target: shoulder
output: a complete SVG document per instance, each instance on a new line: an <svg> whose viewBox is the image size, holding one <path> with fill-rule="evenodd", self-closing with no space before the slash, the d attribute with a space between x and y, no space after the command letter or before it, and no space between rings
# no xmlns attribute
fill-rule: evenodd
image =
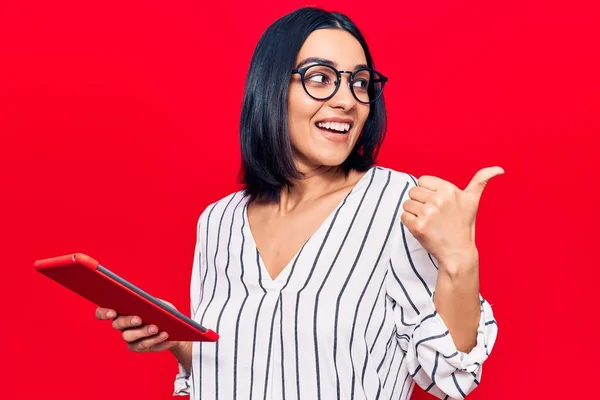
<svg viewBox="0 0 600 400"><path fill-rule="evenodd" d="M372 168L373 180L379 182L379 184L384 184L394 191L408 189L417 185L417 178L408 173L381 166L376 166Z"/></svg>
<svg viewBox="0 0 600 400"><path fill-rule="evenodd" d="M244 199L247 197L244 191L241 190L236 192L231 193L224 197L212 203L205 207L198 220L198 227L206 224L210 220L216 218L221 219L226 214L230 214L240 209Z"/></svg>
<svg viewBox="0 0 600 400"><path fill-rule="evenodd" d="M375 171L380 175L385 175L388 182L387 195L389 202L385 208L388 215L393 214L392 230L390 233L391 243L403 243L411 249L418 249L421 245L409 231L401 228L402 224L401 215L404 211L402 206L405 201L409 199L409 190L414 187L418 186L418 179L410 173L399 171L389 168L377 166Z"/></svg>

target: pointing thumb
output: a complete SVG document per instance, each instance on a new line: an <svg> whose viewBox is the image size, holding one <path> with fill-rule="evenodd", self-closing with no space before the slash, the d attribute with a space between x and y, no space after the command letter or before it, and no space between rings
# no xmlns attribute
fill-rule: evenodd
<svg viewBox="0 0 600 400"><path fill-rule="evenodd" d="M482 194L484 189L489 181L493 178L504 173L504 170L498 166L494 167L490 167L484 168L478 171L474 176L470 182L465 189L466 192L469 192L477 196L478 200Z"/></svg>

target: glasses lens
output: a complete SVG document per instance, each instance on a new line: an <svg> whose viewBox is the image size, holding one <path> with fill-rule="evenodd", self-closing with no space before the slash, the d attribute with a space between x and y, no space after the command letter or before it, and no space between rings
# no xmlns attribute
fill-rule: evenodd
<svg viewBox="0 0 600 400"><path fill-rule="evenodd" d="M383 90L383 81L382 77L378 72L371 70L361 70L354 73L353 84L352 88L358 100L364 103L372 103L380 96Z"/></svg>
<svg viewBox="0 0 600 400"><path fill-rule="evenodd" d="M325 99L332 95L334 92L338 83L336 71L330 67L321 65L310 66L305 72L304 77L304 87L308 94L314 98L319 99Z"/></svg>

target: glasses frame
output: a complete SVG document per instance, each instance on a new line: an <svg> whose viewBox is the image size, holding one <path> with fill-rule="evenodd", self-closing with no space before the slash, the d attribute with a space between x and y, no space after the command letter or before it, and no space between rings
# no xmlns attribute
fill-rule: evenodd
<svg viewBox="0 0 600 400"><path fill-rule="evenodd" d="M316 100L325 101L330 99L335 96L341 85L340 84L342 80L342 74L350 74L348 82L349 82L350 89L353 96L357 101L363 104L371 104L378 100L382 95L385 84L389 79L379 72L369 68L360 68L355 71L350 71L338 70L334 67L332 65L320 63L316 63L300 68L296 68L291 71L292 74L300 74L302 85L306 93L312 98ZM307 70L317 66L327 67L335 71L337 78L336 82L334 83L335 89L330 96L323 98L319 98L310 94L306 87L305 80L305 74ZM354 90L353 82L356 75L357 74L364 71L369 71L371 74L376 73L380 78L373 82L381 82L381 89L378 95L373 99L366 102L359 99Z"/></svg>

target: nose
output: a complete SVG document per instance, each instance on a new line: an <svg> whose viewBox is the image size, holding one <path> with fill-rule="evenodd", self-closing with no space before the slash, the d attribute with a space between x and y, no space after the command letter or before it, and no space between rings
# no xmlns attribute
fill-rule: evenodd
<svg viewBox="0 0 600 400"><path fill-rule="evenodd" d="M330 106L334 108L341 108L345 110L351 109L355 106L357 102L351 90L350 85L350 76L343 74L337 91L333 97L329 101Z"/></svg>

